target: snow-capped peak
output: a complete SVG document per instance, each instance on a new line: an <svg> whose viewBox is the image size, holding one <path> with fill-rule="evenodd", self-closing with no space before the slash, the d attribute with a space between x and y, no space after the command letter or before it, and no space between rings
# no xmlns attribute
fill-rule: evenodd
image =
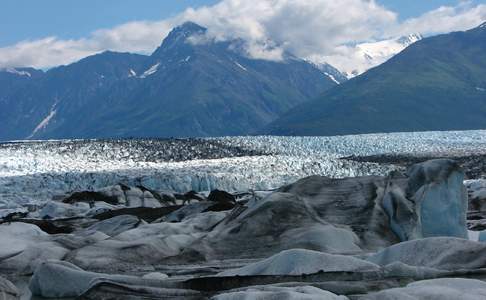
<svg viewBox="0 0 486 300"><path fill-rule="evenodd" d="M336 54L332 56L326 56L319 58L319 61L324 61L336 67L349 78L354 77L363 73L369 69L377 66L385 62L411 45L423 39L422 35L417 33L416 33L405 36L378 41L362 43L354 46L347 47L343 50L343 54Z"/></svg>
<svg viewBox="0 0 486 300"><path fill-rule="evenodd" d="M412 44L422 39L422 36L419 34L411 34L407 36L403 36L399 38L386 40L375 42L359 44L357 48L367 60L376 61L380 64L384 62L393 56L397 54Z"/></svg>

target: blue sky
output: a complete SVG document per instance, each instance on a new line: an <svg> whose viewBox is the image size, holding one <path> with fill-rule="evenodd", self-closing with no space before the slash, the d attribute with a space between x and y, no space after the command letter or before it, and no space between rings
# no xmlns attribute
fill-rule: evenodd
<svg viewBox="0 0 486 300"><path fill-rule="evenodd" d="M446 6L458 4L459 0L378 0L378 4L379 3L390 9L399 13L399 17L402 19L406 19L411 17L415 17L432 10L437 8L441 6ZM475 0L474 3L486 3L486 0Z"/></svg>
<svg viewBox="0 0 486 300"><path fill-rule="evenodd" d="M280 55L258 48L270 41L285 47L282 51L289 51L302 58L335 55L337 51L346 56L347 45L393 38L414 33L420 33L426 36L473 28L486 20L486 0L308 0L304 1L290 0L0 0L0 67L30 66L44 68L70 63L92 54L108 50L149 54L158 46L171 29L185 21L191 20L207 27L213 38L224 39L238 38L247 41L250 56L271 59Z"/></svg>
<svg viewBox="0 0 486 300"><path fill-rule="evenodd" d="M82 37L99 28L106 28L136 20L158 20L176 15L188 7L196 7L204 5L211 5L217 2L216 0L79 0L75 1L57 0L1 0L0 5L0 47L9 45L22 40L39 38L54 35L65 39ZM379 3L399 14L400 20L420 15L443 5L455 5L458 0L378 0ZM475 0L474 3L486 3L486 0Z"/></svg>
<svg viewBox="0 0 486 300"><path fill-rule="evenodd" d="M206 0L76 0L0 0L0 47L27 39L33 39L53 35L63 38L80 38L99 28L106 28L131 21L138 20L157 20L172 16L191 6L211 5L217 1Z"/></svg>

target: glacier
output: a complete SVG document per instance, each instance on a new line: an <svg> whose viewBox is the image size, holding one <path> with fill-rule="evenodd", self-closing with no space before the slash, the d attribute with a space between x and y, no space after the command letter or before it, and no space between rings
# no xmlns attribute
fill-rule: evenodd
<svg viewBox="0 0 486 300"><path fill-rule="evenodd" d="M6 217L0 226L0 235L5 243L0 244L0 280L0 294L62 298L75 297L90 299L131 297L189 299L244 299L252 297L302 299L380 299L383 293L416 295L418 300L429 293L429 287L454 277L477 278L484 276L485 244L480 242L480 232L472 242L465 239L465 212L469 199L462 181L465 174L457 162L449 159L437 159L415 164L404 173L400 170L380 175L336 179L344 173L331 173L335 178L313 175L269 191L251 191L242 196L217 192L194 194L186 205L174 201L186 199L174 194L158 194L141 186L118 185L105 187L98 192L77 193L62 201L49 201L39 209L19 218ZM348 153L376 153L379 149L382 136L347 137L317 138L241 137L191 140L59 141L6 144L1 148L16 152L28 149L29 153L44 152L63 156L65 166L70 156L84 158L86 168L90 162L95 166L108 161L113 173L119 172L115 167L129 161L137 165L185 164L200 162L240 161L249 171L262 172L261 177L272 175L264 172L270 158L284 158L298 165L299 159L323 160L330 164L345 161ZM455 137L450 133L427 133L414 140L408 135L386 137L405 140L391 151L413 151L414 144L422 149L430 142L428 150L435 153L441 149L441 142L451 144ZM471 279L450 280L450 285L458 283L454 296L463 292L473 300L483 292L462 290L461 286L476 285ZM481 143L476 135L471 146L462 137L452 152L466 153ZM468 181L470 197L481 198L484 182ZM373 173L378 167L393 168L352 161L353 172L365 171L362 166L368 165ZM159 200L159 208L130 207L144 205L145 196ZM104 200L109 213L91 214ZM251 169L251 159L261 159L259 169ZM140 213L144 209L157 210L157 216ZM424 286L417 295L408 285ZM221 169L227 174L235 170L223 165ZM96 155L86 156L91 151L96 151ZM27 176L16 174L12 178Z"/></svg>
<svg viewBox="0 0 486 300"><path fill-rule="evenodd" d="M424 155L432 153L478 153L486 149L486 131L399 133L327 137L281 137L269 136L212 138L174 142L161 140L125 141L110 140L104 141L87 140L45 141L19 141L0 144L0 209L3 213L23 207L47 202L77 191L94 191L121 183L131 186L142 186L158 191L186 192L191 191L202 192L217 189L233 192L244 192L250 190L271 190L307 176L319 175L337 178L384 174L397 168L396 166L364 163L341 159L353 155L363 155L405 153Z"/></svg>

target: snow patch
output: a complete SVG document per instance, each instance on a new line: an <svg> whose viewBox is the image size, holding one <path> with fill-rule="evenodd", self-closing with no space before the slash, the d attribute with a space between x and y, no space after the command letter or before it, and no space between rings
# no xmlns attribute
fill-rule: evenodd
<svg viewBox="0 0 486 300"><path fill-rule="evenodd" d="M136 77L137 75L137 73L132 69L130 69L129 72L129 77Z"/></svg>
<svg viewBox="0 0 486 300"><path fill-rule="evenodd" d="M24 76L31 77L31 73L30 73L26 71L21 71L14 68L8 68L4 70L8 73L14 74L20 76Z"/></svg>
<svg viewBox="0 0 486 300"><path fill-rule="evenodd" d="M334 82L339 85L341 83L337 80L336 80L334 76L326 72L323 73L328 77Z"/></svg>
<svg viewBox="0 0 486 300"><path fill-rule="evenodd" d="M152 66L141 75L140 78L145 78L152 75L157 72L160 65L160 62Z"/></svg>
<svg viewBox="0 0 486 300"><path fill-rule="evenodd" d="M234 63L240 68L245 71L249 71L248 70L247 68L243 66L239 63L235 61Z"/></svg>
<svg viewBox="0 0 486 300"><path fill-rule="evenodd" d="M55 104L54 104L49 113L37 126L31 134L27 139L28 139L32 138L35 134L41 130L46 128L49 124L52 118L56 115L57 111L55 108L57 103Z"/></svg>
<svg viewBox="0 0 486 300"><path fill-rule="evenodd" d="M485 92L486 90L486 88L476 87L476 90L481 92Z"/></svg>

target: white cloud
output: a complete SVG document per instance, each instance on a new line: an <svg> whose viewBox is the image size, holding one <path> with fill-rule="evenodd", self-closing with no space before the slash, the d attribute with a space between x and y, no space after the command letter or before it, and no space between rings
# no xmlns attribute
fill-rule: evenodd
<svg viewBox="0 0 486 300"><path fill-rule="evenodd" d="M170 20L165 20L158 22L135 22L127 23L111 29L103 29L93 32L89 37L75 40L65 40L54 37L49 37L33 41L29 40L23 41L11 46L0 48L0 67L17 67L30 66L38 68L46 68L59 65L68 64L90 55L107 50L127 52L149 53L159 45L161 40L167 35L173 25Z"/></svg>
<svg viewBox="0 0 486 300"><path fill-rule="evenodd" d="M263 55L266 49L260 45L268 45L271 40L274 44L269 47L273 53L279 52L273 46L278 45L282 48L300 57L306 57L312 54L333 51L335 46L357 40L365 40L382 35L385 27L396 23L396 14L379 5L373 0L262 0L258 1L226 0L220 2L214 6L193 10L189 10L184 13L184 18L192 20L209 28L209 34L219 39L241 38L248 42L250 53Z"/></svg>
<svg viewBox="0 0 486 300"><path fill-rule="evenodd" d="M462 1L456 6L442 6L435 10L429 12L417 18L413 18L405 21L390 32L390 34L399 34L403 35L413 32L419 32L425 35L430 35L450 32L467 30L478 26L486 21L486 5L482 4L478 5L474 5L472 1Z"/></svg>
<svg viewBox="0 0 486 300"><path fill-rule="evenodd" d="M195 9L190 8L175 17L155 22L132 22L108 29L102 29L94 32L86 38L75 40L64 40L52 37L31 41L24 41L12 46L0 48L0 67L31 66L43 68L70 63L84 57L104 50L125 51L141 53L151 53L174 26L190 20L208 28L208 34L211 39L222 40L240 38L246 41L246 49L251 56L265 59L278 60L286 50L302 58L335 57L336 64L349 65L353 63L353 46L359 42L372 41L392 36L417 32L429 34L467 29L477 25L486 19L486 5L475 5L463 0L455 7L442 7L418 17L399 23L396 13L379 5L373 0L261 0L257 1L237 0L223 0L212 6L206 6Z"/></svg>
<svg viewBox="0 0 486 300"><path fill-rule="evenodd" d="M148 53L154 50L168 34L172 28L177 24L175 19L169 19L156 22L132 22L121 25L111 29L103 29L96 31L92 34L91 40L95 42L96 46L101 50L107 50L144 53Z"/></svg>
<svg viewBox="0 0 486 300"><path fill-rule="evenodd" d="M60 40L54 37L48 37L43 39L32 41L27 40L8 47L0 48L0 67L10 67L27 66L44 67L69 63L96 52L97 51L90 46L91 43L87 40Z"/></svg>
<svg viewBox="0 0 486 300"><path fill-rule="evenodd" d="M475 5L470 1L461 1L455 6L443 6L422 15L416 18L412 18L388 27L382 38L386 40L366 44L348 45L344 44L336 47L334 53L326 53L323 55L311 57L318 62L329 62L340 70L345 72L349 75L354 74L360 74L371 68L383 63L397 53L404 49L407 45L398 42L397 37L406 36L412 33L418 33L422 35L429 36L442 33L467 30L476 27L486 21L486 5Z"/></svg>

